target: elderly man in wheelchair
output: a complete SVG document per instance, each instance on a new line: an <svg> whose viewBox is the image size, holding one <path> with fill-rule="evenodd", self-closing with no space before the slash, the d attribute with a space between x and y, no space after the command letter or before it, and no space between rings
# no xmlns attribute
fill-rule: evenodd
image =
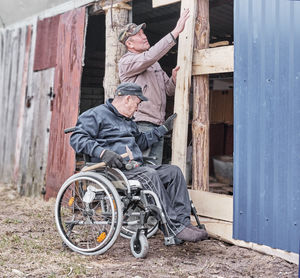
<svg viewBox="0 0 300 278"><path fill-rule="evenodd" d="M93 163L101 163L106 165L97 169L89 167L74 175L67 180L61 188L57 197L55 212L57 226L65 244L75 251L87 255L100 254L111 248L119 233L124 237L131 238L130 247L134 256L140 258L146 256L148 249L147 238L154 234L158 227L163 231L166 245L178 244L186 241L195 242L207 239L208 235L196 216L198 227L192 225L190 219L192 207L184 177L181 171L177 166L169 165L153 165L145 163L141 153L172 129L175 114L169 117L164 124L144 133L140 132L132 119L133 115L141 101L147 101L140 86L133 83L122 83L117 88L114 99L110 99L104 104L91 109L81 114L70 138L71 145L77 153L82 153L88 155ZM132 157L128 157L128 147Z"/></svg>

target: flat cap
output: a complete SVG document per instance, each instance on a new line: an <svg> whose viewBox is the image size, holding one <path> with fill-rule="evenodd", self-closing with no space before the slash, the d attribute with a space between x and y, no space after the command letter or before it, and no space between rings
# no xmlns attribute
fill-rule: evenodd
<svg viewBox="0 0 300 278"><path fill-rule="evenodd" d="M139 25L138 25L134 23L130 23L123 27L120 33L118 38L121 43L125 44L126 40L130 37L133 36L138 33L141 29L145 29L147 24L143 23Z"/></svg>
<svg viewBox="0 0 300 278"><path fill-rule="evenodd" d="M127 82L123 82L125 83L121 83L117 88L115 94L117 96L131 95L139 97L142 101L146 101L148 100L143 94L141 86L137 85L138 84Z"/></svg>

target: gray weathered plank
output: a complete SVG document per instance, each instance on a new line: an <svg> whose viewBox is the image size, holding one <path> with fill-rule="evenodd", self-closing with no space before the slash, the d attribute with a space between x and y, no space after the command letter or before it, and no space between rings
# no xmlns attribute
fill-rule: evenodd
<svg viewBox="0 0 300 278"><path fill-rule="evenodd" d="M53 88L54 72L54 68L49 69L33 73L32 78L29 82L31 83L30 90L31 97L33 96L30 109L26 115L28 117L26 123L24 126L24 134L26 138L26 142L27 148L22 150L21 173L21 178L19 184L19 190L22 194L30 196L39 195L45 183L46 166L48 154L49 134L51 114L50 108L51 104L51 99L48 92Z"/></svg>
<svg viewBox="0 0 300 278"><path fill-rule="evenodd" d="M26 25L24 27L12 30L5 31L3 43L1 43L1 55L3 55L1 59L1 73L2 77L0 86L1 90L1 128L0 151L1 153L0 158L1 164L0 168L1 180L3 182L13 182L14 177L13 174L15 155L16 139L18 124L18 118L20 99L20 90L22 82L21 74L22 76L25 52L26 34Z"/></svg>

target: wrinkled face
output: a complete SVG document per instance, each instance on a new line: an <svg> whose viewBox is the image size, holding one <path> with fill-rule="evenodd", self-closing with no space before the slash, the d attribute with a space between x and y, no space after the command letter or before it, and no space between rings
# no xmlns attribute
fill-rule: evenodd
<svg viewBox="0 0 300 278"><path fill-rule="evenodd" d="M140 53L141 53L149 49L150 47L147 37L144 33L143 29L141 29L136 35L132 36L126 41L126 45L129 50L133 52Z"/></svg>
<svg viewBox="0 0 300 278"><path fill-rule="evenodd" d="M126 109L127 117L131 118L136 111L137 111L138 107L138 106L141 102L140 98L139 98L136 96L128 96L126 103Z"/></svg>

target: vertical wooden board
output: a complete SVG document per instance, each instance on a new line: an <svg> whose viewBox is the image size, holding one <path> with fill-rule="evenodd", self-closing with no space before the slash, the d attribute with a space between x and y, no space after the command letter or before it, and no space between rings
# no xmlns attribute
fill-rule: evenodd
<svg viewBox="0 0 300 278"><path fill-rule="evenodd" d="M10 182L11 176L10 165L9 165L12 161L9 163L8 159L10 155L10 153L7 130L8 128L8 121L10 100L11 96L10 87L13 64L14 63L13 58L15 54L10 53L13 48L13 44L15 40L15 30L11 30L6 33L5 41L5 51L4 56L5 54L4 63L4 76L2 92L3 96L3 109L1 129L3 133L1 145L1 165L2 171L1 176L3 182Z"/></svg>
<svg viewBox="0 0 300 278"><path fill-rule="evenodd" d="M23 145L23 129L25 109L26 92L28 83L27 83L30 55L30 51L32 42L31 37L32 39L32 26L28 26L26 29L26 38L25 51L23 69L22 73L20 75L21 82L20 89L19 106L16 106L15 109L18 110L18 115L16 131L16 140L14 158L14 165L13 182L16 183L18 179L20 164L21 149Z"/></svg>
<svg viewBox="0 0 300 278"><path fill-rule="evenodd" d="M202 75L200 76L195 76L193 80L193 86L194 90L193 95L193 122L192 126L193 148L193 179L192 188L199 190L199 189L208 191L209 187L209 79L208 75ZM198 0L198 11L195 29L196 29L195 36L195 48L198 49L208 48L209 44L210 31L209 22L209 0Z"/></svg>
<svg viewBox="0 0 300 278"><path fill-rule="evenodd" d="M46 182L46 198L55 197L61 185L68 177L74 173L75 165L75 155L69 143L69 135L64 135L63 129L75 125L77 121L80 91L80 86L82 67L82 58L84 43L85 19L85 8L83 7L71 11L61 15L58 32L57 65L55 70L54 89L55 96L53 104L53 108L50 127L50 137L47 167Z"/></svg>
<svg viewBox="0 0 300 278"><path fill-rule="evenodd" d="M179 65L180 69L177 75L175 97L174 110L177 114L177 118L176 118L173 131L172 156L172 164L179 166L184 174L186 174L186 165L187 143L188 122L189 110L189 98L191 82L192 63L193 55L194 29L196 12L197 2L196 0L181 0L181 14L186 9L190 9L190 17L187 22L184 30L179 37L179 41L177 65Z"/></svg>
<svg viewBox="0 0 300 278"><path fill-rule="evenodd" d="M59 23L60 15L48 18L38 21L37 26L36 44L35 49L34 67L34 71L46 69L56 66L57 44L58 25Z"/></svg>
<svg viewBox="0 0 300 278"><path fill-rule="evenodd" d="M7 31L4 40L2 64L1 68L2 68L1 95L2 93L1 101L1 138L0 142L1 164L0 168L1 181L8 183L13 182L13 174L16 142L16 138L18 126L19 112L19 107L21 100L20 95L22 84L22 77L24 69L24 63L27 28L25 27Z"/></svg>
<svg viewBox="0 0 300 278"><path fill-rule="evenodd" d="M6 30L1 30L0 33L0 40L1 38L0 45L0 131L4 130L4 124L5 106L7 94L5 92L4 87L5 89L4 83L6 79L4 77L5 72L7 67L5 65L7 59L6 50L8 43L9 45L8 31ZM4 166L3 159L4 147L3 149L4 143L4 138L3 134L5 134L1 132L0 141L0 177L3 177L3 168Z"/></svg>
<svg viewBox="0 0 300 278"><path fill-rule="evenodd" d="M38 105L39 107L38 98L38 94L42 93L39 91L34 91L33 87L35 82L33 68L35 48L36 34L36 22L32 27L32 37L30 49L28 68L27 83L26 94L24 104L24 112L21 135L22 139L22 143L20 155L19 165L19 169L16 174L17 178L17 187L20 194L24 195L26 192L24 185L26 184L28 165L29 165L30 155L31 146L33 145L33 138L32 136L34 128L33 124L35 116L35 110Z"/></svg>
<svg viewBox="0 0 300 278"><path fill-rule="evenodd" d="M23 152L22 163L22 177L19 182L20 192L25 195L30 196L38 196L41 192L45 184L46 165L47 161L51 113L50 109L51 103L51 98L48 93L53 89L54 77L54 68L49 69L33 73L31 81L32 85L30 94L34 96L31 107L33 116L28 115L32 120L29 124L28 121L26 127L30 134L30 140L26 140L27 143L26 148Z"/></svg>
<svg viewBox="0 0 300 278"><path fill-rule="evenodd" d="M119 78L118 67L118 62L123 55L126 51L126 47L118 41L118 36L121 28L127 24L129 19L129 14L128 9L122 9L116 8L106 10L105 25L106 26L105 33L105 42L106 46L105 59L105 74L103 82L103 86L105 91L105 100L112 98L116 89L120 82ZM111 27L114 26L114 28Z"/></svg>

